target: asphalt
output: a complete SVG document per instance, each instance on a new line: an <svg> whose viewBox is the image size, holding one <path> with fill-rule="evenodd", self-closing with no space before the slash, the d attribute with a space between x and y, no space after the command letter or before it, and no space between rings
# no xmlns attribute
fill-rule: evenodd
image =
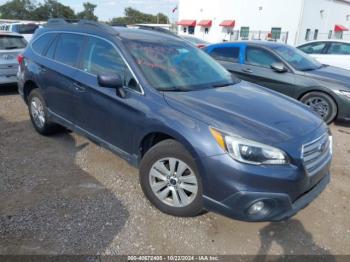
<svg viewBox="0 0 350 262"><path fill-rule="evenodd" d="M97 146L83 137L67 131L50 137L43 137L35 132L29 120L27 108L15 90L0 90L0 254L140 254L213 254L263 255L268 254L312 254L332 256L350 254L350 221L349 217L350 183L350 125L340 124L330 126L334 136L334 158L331 169L332 173L332 181L326 190L316 200L290 220L277 223L249 223L237 221L210 212L195 218L178 218L165 215L153 207L143 195L138 180L138 171L110 152Z"/></svg>

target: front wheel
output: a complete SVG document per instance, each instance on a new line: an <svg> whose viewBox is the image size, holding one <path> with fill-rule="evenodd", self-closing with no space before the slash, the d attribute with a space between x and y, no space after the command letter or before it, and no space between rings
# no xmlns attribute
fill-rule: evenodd
<svg viewBox="0 0 350 262"><path fill-rule="evenodd" d="M203 213L202 196L202 187L201 180L198 174L197 168L194 160L182 145L174 140L166 140L159 143L149 150L141 161L140 170L140 182L144 193L153 205L163 212L174 216L187 217L192 217Z"/></svg>
<svg viewBox="0 0 350 262"><path fill-rule="evenodd" d="M338 110L335 101L328 95L324 93L320 92L310 92L303 96L300 101L310 107L310 109L319 114L322 119L328 124L330 124L335 119Z"/></svg>

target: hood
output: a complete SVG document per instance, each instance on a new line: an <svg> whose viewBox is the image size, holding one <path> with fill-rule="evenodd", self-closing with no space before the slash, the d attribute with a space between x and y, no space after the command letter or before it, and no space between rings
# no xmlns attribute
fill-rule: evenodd
<svg viewBox="0 0 350 262"><path fill-rule="evenodd" d="M314 79L318 80L336 82L339 84L346 85L349 89L350 77L350 71L345 69L340 68L331 66L324 66L320 68L315 70L305 72L305 76L314 78Z"/></svg>
<svg viewBox="0 0 350 262"><path fill-rule="evenodd" d="M209 125L228 132L250 139L261 142L274 144L305 135L311 132L323 124L323 121L305 106L298 102L290 98L262 87L242 81L238 84L226 87L217 88L188 92L165 92L164 95L167 102L172 108L204 122Z"/></svg>

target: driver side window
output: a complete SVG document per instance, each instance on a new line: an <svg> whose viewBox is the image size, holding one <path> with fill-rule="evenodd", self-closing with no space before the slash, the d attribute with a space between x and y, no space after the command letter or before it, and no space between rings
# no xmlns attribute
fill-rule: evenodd
<svg viewBox="0 0 350 262"><path fill-rule="evenodd" d="M112 73L120 75L123 79L124 85L136 91L140 92L140 89L136 81L133 77L130 71L122 58L115 48L108 42L98 38L93 37L89 37L87 45L83 53L82 62L81 66L83 71L97 76L98 74L107 73Z"/></svg>
<svg viewBox="0 0 350 262"><path fill-rule="evenodd" d="M259 66L263 67L270 68L273 63L277 63L281 62L278 58L269 52L263 49L254 47L248 47L246 50L246 64L254 65L255 66Z"/></svg>

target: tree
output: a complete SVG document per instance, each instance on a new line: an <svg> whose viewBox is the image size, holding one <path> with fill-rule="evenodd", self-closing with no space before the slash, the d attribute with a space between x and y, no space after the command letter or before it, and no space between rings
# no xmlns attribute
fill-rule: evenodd
<svg viewBox="0 0 350 262"><path fill-rule="evenodd" d="M32 13L32 19L35 20L46 20L50 18L58 18L75 19L76 17L74 10L69 7L62 4L55 0L45 0L43 4L39 4L39 5Z"/></svg>
<svg viewBox="0 0 350 262"><path fill-rule="evenodd" d="M34 10L35 8L35 4L30 0L11 0L13 1L9 1L4 4L0 6L0 17L3 19L16 19L27 20L31 19L31 14Z"/></svg>
<svg viewBox="0 0 350 262"><path fill-rule="evenodd" d="M95 8L98 6L89 2L84 2L86 3L83 3L84 10L83 11L78 13L77 16L77 18L82 19L94 20L96 21L98 20L97 16L94 15Z"/></svg>
<svg viewBox="0 0 350 262"><path fill-rule="evenodd" d="M144 13L130 7L124 9L124 17L120 17L114 18L108 23L115 24L133 24L152 23L168 23L169 20L167 16L161 13L159 13L155 15Z"/></svg>

